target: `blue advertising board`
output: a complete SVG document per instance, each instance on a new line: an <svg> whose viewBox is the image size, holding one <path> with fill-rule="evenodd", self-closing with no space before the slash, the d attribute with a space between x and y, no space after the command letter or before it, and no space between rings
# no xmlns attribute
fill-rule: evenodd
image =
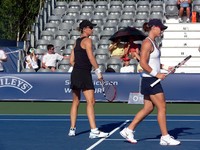
<svg viewBox="0 0 200 150"><path fill-rule="evenodd" d="M4 73L0 75L0 100L3 101L18 101L16 100L23 101L72 101L72 96L70 86L70 74L66 73L26 73L8 74ZM200 87L200 74L173 74L169 76L163 81L161 81L165 92L166 100L169 102L200 102L200 93L199 95ZM122 74L114 73L105 73L104 78L105 80L113 82L117 89L117 96L115 101L122 102L127 102L131 92L139 92L139 84L140 74L130 74L126 73ZM95 97L97 101L105 101L102 92L101 86L95 75L93 75L94 82L95 88ZM82 96L81 99L84 100L84 96Z"/></svg>

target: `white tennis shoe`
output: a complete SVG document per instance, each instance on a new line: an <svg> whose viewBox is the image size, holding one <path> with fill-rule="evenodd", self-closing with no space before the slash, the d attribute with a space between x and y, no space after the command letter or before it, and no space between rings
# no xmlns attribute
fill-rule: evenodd
<svg viewBox="0 0 200 150"><path fill-rule="evenodd" d="M134 139L134 131L130 132L132 131L127 131L127 128L124 128L120 133L121 136L131 143L135 144L138 142L136 141L138 140Z"/></svg>
<svg viewBox="0 0 200 150"><path fill-rule="evenodd" d="M165 145L163 146L169 145L173 146L178 145L182 142L179 141L174 139L174 137L173 137L168 134L169 135L164 136L161 136L160 141L160 145Z"/></svg>
<svg viewBox="0 0 200 150"><path fill-rule="evenodd" d="M76 128L70 128L68 135L69 136L75 136L76 132Z"/></svg>
<svg viewBox="0 0 200 150"><path fill-rule="evenodd" d="M94 132L91 131L89 135L89 138L93 139L96 138L104 138L109 136L109 133L106 133L98 130Z"/></svg>

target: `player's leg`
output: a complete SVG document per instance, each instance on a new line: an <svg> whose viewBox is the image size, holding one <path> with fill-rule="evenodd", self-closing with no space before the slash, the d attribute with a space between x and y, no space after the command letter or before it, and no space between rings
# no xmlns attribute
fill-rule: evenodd
<svg viewBox="0 0 200 150"><path fill-rule="evenodd" d="M134 135L134 131L133 131L142 120L149 114L153 111L154 107L153 103L150 101L150 97L148 96L144 96L144 106L136 115L128 127L123 129L120 133L122 136L122 137L126 138L129 142L133 143L137 143L137 140L135 140Z"/></svg>
<svg viewBox="0 0 200 150"><path fill-rule="evenodd" d="M95 103L94 92L94 90L84 90L83 93L86 99L87 103L87 109L86 107L87 112L88 120L89 118L90 128L92 129L96 128L95 115L94 107Z"/></svg>
<svg viewBox="0 0 200 150"><path fill-rule="evenodd" d="M89 137L90 138L99 138L106 137L110 134L100 131L99 130L96 126L95 115L94 105L95 105L94 91L93 89L91 90L84 90L83 93L86 99L87 103L87 114L91 130Z"/></svg>
<svg viewBox="0 0 200 150"><path fill-rule="evenodd" d="M80 104L80 90L74 90L72 91L73 95L73 99L71 108L70 113L71 125L70 130L68 135L71 136L75 136L76 124L77 117L79 104Z"/></svg>
<svg viewBox="0 0 200 150"><path fill-rule="evenodd" d="M158 112L156 113L158 113L157 118L160 128L162 136L163 135L167 135L168 133L166 123L166 104L164 96L164 93L158 93L154 95L151 95L150 97L153 103L156 107Z"/></svg>
<svg viewBox="0 0 200 150"><path fill-rule="evenodd" d="M160 144L163 145L179 145L180 143L180 141L176 140L168 134L166 122L166 104L165 100L164 93L158 93L154 95L151 95L150 97L153 103L157 108L158 113L157 118L160 128L162 136L161 135Z"/></svg>

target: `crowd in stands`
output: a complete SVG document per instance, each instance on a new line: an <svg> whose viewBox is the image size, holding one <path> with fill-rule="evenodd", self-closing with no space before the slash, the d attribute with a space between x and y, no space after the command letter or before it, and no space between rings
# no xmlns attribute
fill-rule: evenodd
<svg viewBox="0 0 200 150"><path fill-rule="evenodd" d="M104 69L101 70L104 72L110 67L111 69L114 64L110 65L108 59L113 58L120 59L121 63L118 69L113 68L115 72L139 72L142 70L139 64L140 57L139 54L139 44L134 43L133 39L130 38L130 42L123 42L118 39L115 41L109 41L109 37L113 34L118 30L125 27L129 26L133 26L138 29L142 30L141 28L144 22L148 19L152 19L152 14L154 14L153 17L157 17L164 22L165 15L164 8L166 2L170 0L157 1L151 0L153 1L95 1L97 2L89 1L85 1L81 2L77 1L68 1L70 2L57 1L55 7L52 11L52 15L48 17L49 19L40 36L38 40L36 41L35 50L31 49L28 49L24 68L33 68L36 72L40 72L42 68L53 72L58 71L67 72L71 72L72 68L69 63L69 59L72 47L75 41L81 34L76 30L81 20L88 19L97 24L91 37L94 43L93 48L96 59L104 59ZM190 22L192 0L174 0L176 3L179 10L178 15L178 19L180 23L183 22L183 17L186 10L186 22ZM142 17L144 13L148 12L148 18L142 20L141 15ZM137 19L143 22L140 26L137 26ZM53 55L53 61L49 63L50 59L51 55ZM40 53L38 49L42 49L43 50L42 54ZM42 40L48 42L40 44ZM51 44L51 50L48 48ZM53 27L51 23L56 25ZM48 34L51 32L54 34ZM130 70L126 68L131 68ZM120 15L117 14L120 12ZM61 42L57 42L60 40Z"/></svg>

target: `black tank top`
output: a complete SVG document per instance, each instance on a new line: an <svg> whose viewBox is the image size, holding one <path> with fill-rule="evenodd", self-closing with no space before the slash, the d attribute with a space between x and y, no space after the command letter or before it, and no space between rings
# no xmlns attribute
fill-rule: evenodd
<svg viewBox="0 0 200 150"><path fill-rule="evenodd" d="M81 41L86 37L81 37L83 38L78 38L76 41L76 45L74 49L75 61L74 68L78 69L82 69L91 71L92 67L92 66L87 55L86 50L87 49L83 49L80 44L81 44Z"/></svg>

